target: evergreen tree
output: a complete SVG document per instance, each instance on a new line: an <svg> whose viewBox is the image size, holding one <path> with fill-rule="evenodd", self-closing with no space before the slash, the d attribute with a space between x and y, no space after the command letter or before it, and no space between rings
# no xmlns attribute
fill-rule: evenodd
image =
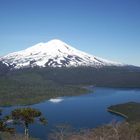
<svg viewBox="0 0 140 140"><path fill-rule="evenodd" d="M29 108L20 108L13 110L11 114L14 124L19 124L23 125L24 129L24 132L26 140L28 140L29 136L29 125L35 122L36 121L38 121L45 125L47 122L45 118L43 116L42 118L42 113L38 110L33 108L27 107Z"/></svg>

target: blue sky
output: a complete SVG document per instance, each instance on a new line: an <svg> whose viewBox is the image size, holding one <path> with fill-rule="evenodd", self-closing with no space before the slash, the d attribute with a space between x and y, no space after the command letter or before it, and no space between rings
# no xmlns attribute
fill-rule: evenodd
<svg viewBox="0 0 140 140"><path fill-rule="evenodd" d="M82 50L93 55L112 60L125 63L139 65L140 67L140 0L0 0L0 55L4 55L11 52L21 50L40 42L46 42L52 39L59 39L73 46L78 49Z"/></svg>

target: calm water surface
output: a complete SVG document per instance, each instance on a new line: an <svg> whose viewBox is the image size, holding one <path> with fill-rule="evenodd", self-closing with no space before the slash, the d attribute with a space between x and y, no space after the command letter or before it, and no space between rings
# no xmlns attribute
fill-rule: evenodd
<svg viewBox="0 0 140 140"><path fill-rule="evenodd" d="M39 109L44 115L47 119L48 120L48 124L46 127L42 126L39 124L35 124L31 126L30 132L32 136L40 138L45 140L47 136L51 131L57 124L65 123L70 125L75 128L91 128L105 124L115 120L116 121L121 121L125 118L120 117L122 116L117 116L107 112L107 108L111 105L132 101L140 102L140 89L133 89L113 88L92 88L89 94L84 95L80 96L70 97L65 97L54 99L52 99L48 101L33 105L31 105L31 107ZM18 107L5 107L4 110L5 114L9 113L12 110ZM22 132L22 128L18 127L19 132Z"/></svg>

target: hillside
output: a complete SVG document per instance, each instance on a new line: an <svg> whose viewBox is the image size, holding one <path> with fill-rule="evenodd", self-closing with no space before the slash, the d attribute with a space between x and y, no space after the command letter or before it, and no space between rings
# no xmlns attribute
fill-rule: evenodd
<svg viewBox="0 0 140 140"><path fill-rule="evenodd" d="M119 67L107 66L105 67L100 68L86 67L75 67L65 68L67 67L61 68L37 68L39 67L34 68L22 69L11 71L8 74L8 76L13 76L17 74L28 73L32 73L40 75L43 79L50 80L62 85L93 85L97 86L116 87L140 87L140 68L134 67Z"/></svg>
<svg viewBox="0 0 140 140"><path fill-rule="evenodd" d="M127 121L132 122L140 122L140 117L139 119L140 113L140 103L133 102L129 102L127 103L121 104L110 106L108 109L109 112L116 114L121 115L125 117Z"/></svg>
<svg viewBox="0 0 140 140"><path fill-rule="evenodd" d="M133 69L128 67L121 67L123 68L117 67L106 67L98 69L91 67L82 67L60 68L33 68L25 69L9 70L5 67L4 67L7 71L3 70L1 71L0 82L0 105L6 105L27 104L31 104L39 102L48 99L63 96L72 96L82 94L87 92L87 89L83 88L83 87L91 85L97 86L108 87L116 87L139 88L140 86L140 72L138 68Z"/></svg>
<svg viewBox="0 0 140 140"><path fill-rule="evenodd" d="M59 84L54 81L48 80L46 79L41 75L37 73L29 72L22 72L14 74L10 74L4 75L0 77L0 106L19 105L23 105L32 104L47 100L47 99L59 97L64 96L72 96L82 94L87 92L87 89L83 88L78 86L64 85Z"/></svg>

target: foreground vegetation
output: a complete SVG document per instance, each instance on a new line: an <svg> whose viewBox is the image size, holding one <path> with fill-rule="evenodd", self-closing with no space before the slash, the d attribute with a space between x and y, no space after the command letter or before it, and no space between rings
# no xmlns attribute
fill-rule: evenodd
<svg viewBox="0 0 140 140"><path fill-rule="evenodd" d="M113 123L107 125L101 126L97 128L92 129L88 129L76 130L71 128L70 126L66 125L61 125L56 127L55 131L52 131L54 132L50 134L46 140L140 140L140 123L129 123L125 122L121 123L117 123L113 122ZM0 133L0 140L26 140L24 135L20 134L12 134L1 132ZM38 140L40 139L31 138L31 137L27 140Z"/></svg>
<svg viewBox="0 0 140 140"><path fill-rule="evenodd" d="M28 107L24 108L19 108L15 109L8 115L4 116L4 114L2 117L2 109L0 112L1 117L0 118L0 139L5 140L11 139L16 140L16 139L18 140L22 139L20 140L31 140L29 134L29 125L35 123L35 122L39 122L43 125L46 125L47 123L47 122L46 118L43 117L41 112L37 109L32 108ZM16 130L14 126L15 125L22 126L24 129L24 135L17 135Z"/></svg>
<svg viewBox="0 0 140 140"><path fill-rule="evenodd" d="M130 102L126 103L117 105L110 106L108 109L109 112L117 114L122 116L125 117L128 122L140 122L140 103Z"/></svg>
<svg viewBox="0 0 140 140"><path fill-rule="evenodd" d="M15 135L3 132L0 132L0 140L26 140L24 135L20 134L13 134ZM31 137L27 140L41 140L36 138L31 138Z"/></svg>
<svg viewBox="0 0 140 140"><path fill-rule="evenodd" d="M73 130L66 126L66 127L63 126L58 129L55 129L58 131L56 131L49 136L49 140L140 140L140 124L138 123L132 124L124 122L125 123L114 123L107 125L102 126L94 129L87 129L81 130L77 132Z"/></svg>

